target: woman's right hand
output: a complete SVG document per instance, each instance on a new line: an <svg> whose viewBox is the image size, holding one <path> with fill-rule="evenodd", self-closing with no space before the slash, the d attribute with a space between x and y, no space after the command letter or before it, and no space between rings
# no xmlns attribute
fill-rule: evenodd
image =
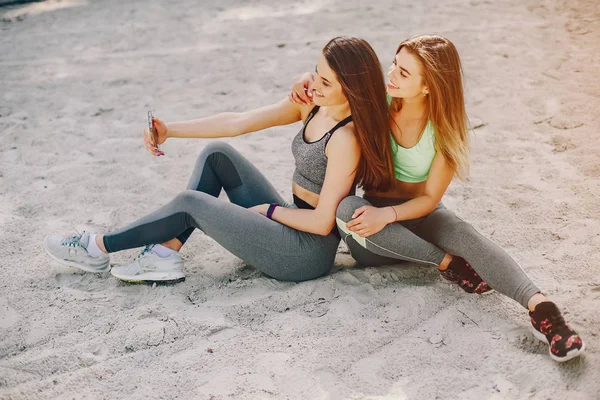
<svg viewBox="0 0 600 400"><path fill-rule="evenodd" d="M167 136L168 130L166 124L158 118L153 118L152 122L154 130L157 132L157 142L159 143L154 143L152 136L148 128L144 129L143 136L145 146L148 152L155 156L160 156L165 154L158 147L158 145L163 144L167 140Z"/></svg>
<svg viewBox="0 0 600 400"><path fill-rule="evenodd" d="M291 102L297 104L307 105L313 103L312 96L312 84L314 80L312 73L304 73L293 85L292 89L288 97Z"/></svg>

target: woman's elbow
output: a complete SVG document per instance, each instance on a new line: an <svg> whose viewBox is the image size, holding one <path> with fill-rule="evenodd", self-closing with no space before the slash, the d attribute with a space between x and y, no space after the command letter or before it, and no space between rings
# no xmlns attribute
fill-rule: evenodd
<svg viewBox="0 0 600 400"><path fill-rule="evenodd" d="M328 221L326 222L321 224L320 223L318 228L316 229L315 233L322 236L328 236L333 230L335 226L335 221Z"/></svg>
<svg viewBox="0 0 600 400"><path fill-rule="evenodd" d="M428 202L425 212L426 212L425 215L429 215L431 213L436 210L437 207L441 200L442 199L439 200L431 196L427 196Z"/></svg>

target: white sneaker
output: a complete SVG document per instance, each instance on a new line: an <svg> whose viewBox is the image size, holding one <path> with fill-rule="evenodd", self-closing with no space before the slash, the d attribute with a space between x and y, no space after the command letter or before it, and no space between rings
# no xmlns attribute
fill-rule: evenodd
<svg viewBox="0 0 600 400"><path fill-rule="evenodd" d="M64 237L52 235L45 238L44 243L44 248L53 259L64 265L75 267L87 272L98 273L107 272L110 268L108 254L102 254L97 257L92 257L87 251L87 247L89 240L89 234L85 232L81 234L78 233L70 237Z"/></svg>
<svg viewBox="0 0 600 400"><path fill-rule="evenodd" d="M151 251L153 245L145 247L141 253L134 261L129 264L113 267L111 273L114 277L123 281L134 283L155 282L173 282L185 280L185 275L183 271L183 259L178 251L166 257L162 258Z"/></svg>

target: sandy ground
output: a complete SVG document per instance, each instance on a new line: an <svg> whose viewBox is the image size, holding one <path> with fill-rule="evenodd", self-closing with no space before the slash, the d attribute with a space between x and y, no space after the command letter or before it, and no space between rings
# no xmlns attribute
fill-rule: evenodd
<svg viewBox="0 0 600 400"><path fill-rule="evenodd" d="M0 398L5 399L533 399L600 399L600 219L600 174L598 130L600 123L600 10L596 0L501 0L395 1L319 0L91 1L61 1L0 9L0 262L4 277L0 281ZM386 67L400 41L416 33L442 33L458 46L465 67L468 110L476 127L471 180L467 184L453 183L443 201L510 253L545 292L557 301L587 342L589 351L581 359L559 366L548 357L547 348L532 337L525 310L502 295L470 296L441 279L435 271L413 265L358 269L342 248L331 275L301 285L273 281L240 261L199 232L183 250L188 281L174 286L125 285L108 276L82 273L53 263L40 248L44 235L79 230L105 231L119 227L163 204L184 188L197 154L207 142L170 140L164 147L167 157L153 158L144 151L140 137L148 108L167 121L193 118L227 110L245 110L284 97L294 77L312 68L323 45L332 37L345 33L369 39ZM289 146L298 124L228 140L258 165L288 199L293 166ZM113 263L128 261L137 251L114 254Z"/></svg>

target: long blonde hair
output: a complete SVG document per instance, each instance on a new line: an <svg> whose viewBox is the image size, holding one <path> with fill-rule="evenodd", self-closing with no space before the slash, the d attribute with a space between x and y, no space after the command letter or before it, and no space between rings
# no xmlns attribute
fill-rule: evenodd
<svg viewBox="0 0 600 400"><path fill-rule="evenodd" d="M437 148L460 179L464 180L468 174L469 167L468 162L469 137L462 82L462 68L457 49L447 38L439 35L419 35L410 38L401 43L398 48L396 54L403 48L418 58L422 68L422 75L425 85L429 88L429 93L426 98L426 115L428 120L432 121L435 127L435 140ZM401 99L394 98L390 109L395 112L399 111L401 107Z"/></svg>

